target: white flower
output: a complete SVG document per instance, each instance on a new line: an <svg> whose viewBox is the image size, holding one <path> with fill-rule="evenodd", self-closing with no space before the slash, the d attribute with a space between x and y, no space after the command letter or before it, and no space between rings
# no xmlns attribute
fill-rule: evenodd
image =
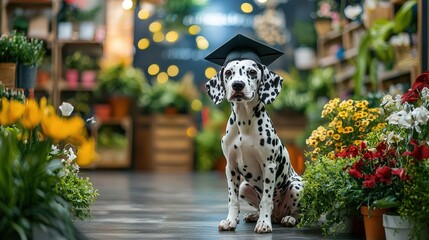
<svg viewBox="0 0 429 240"><path fill-rule="evenodd" d="M94 115L93 117L87 119L86 122L90 124L92 124L96 123Z"/></svg>
<svg viewBox="0 0 429 240"><path fill-rule="evenodd" d="M59 153L59 149L56 145L52 145L51 148L51 152L50 153L54 155L58 154Z"/></svg>
<svg viewBox="0 0 429 240"><path fill-rule="evenodd" d="M73 149L71 148L69 148L67 152L68 160L71 160L72 161L77 158L77 157Z"/></svg>
<svg viewBox="0 0 429 240"><path fill-rule="evenodd" d="M404 139L400 136L400 135L393 132L389 132L387 136L387 142L390 144L398 143L402 140Z"/></svg>
<svg viewBox="0 0 429 240"><path fill-rule="evenodd" d="M400 110L402 111L392 113L389 117L386 118L389 124L398 125L403 128L407 129L411 128L414 124L414 122L412 118L412 115L408 113L404 110Z"/></svg>
<svg viewBox="0 0 429 240"><path fill-rule="evenodd" d="M70 116L74 109L73 105L71 105L71 104L67 102L63 102L59 107L59 109L60 109L63 116Z"/></svg>
<svg viewBox="0 0 429 240"><path fill-rule="evenodd" d="M414 119L418 124L422 125L427 123L429 119L429 111L424 107L419 107L415 109L411 113L414 118Z"/></svg>
<svg viewBox="0 0 429 240"><path fill-rule="evenodd" d="M358 5L348 5L344 10L344 12L345 16L349 19L354 20L362 13L362 8L361 6L357 4Z"/></svg>
<svg viewBox="0 0 429 240"><path fill-rule="evenodd" d="M427 107L429 107L428 105L429 103L429 89L426 87L422 89L421 92L421 98L423 101L423 105Z"/></svg>

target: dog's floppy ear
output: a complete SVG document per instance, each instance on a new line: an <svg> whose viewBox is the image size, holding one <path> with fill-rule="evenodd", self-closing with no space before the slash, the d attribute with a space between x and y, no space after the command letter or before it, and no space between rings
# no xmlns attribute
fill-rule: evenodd
<svg viewBox="0 0 429 240"><path fill-rule="evenodd" d="M262 70L262 76L259 88L258 90L260 99L262 101L266 104L269 104L275 100L275 99L279 94L281 90L283 81L283 80L284 79L274 72L269 70L266 66L261 64L260 67Z"/></svg>
<svg viewBox="0 0 429 240"><path fill-rule="evenodd" d="M223 68L221 68L221 70L217 73L206 83L206 90L209 96L216 105L218 105L222 102L226 95L224 86L223 81L222 72L223 74Z"/></svg>

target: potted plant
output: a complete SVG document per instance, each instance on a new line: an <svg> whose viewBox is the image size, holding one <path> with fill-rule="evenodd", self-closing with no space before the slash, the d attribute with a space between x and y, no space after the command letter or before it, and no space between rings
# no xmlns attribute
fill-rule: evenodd
<svg viewBox="0 0 429 240"><path fill-rule="evenodd" d="M5 87L10 88L15 88L16 71L17 53L17 49L16 38L13 38L7 35L2 35L0 38L0 80L4 85Z"/></svg>
<svg viewBox="0 0 429 240"><path fill-rule="evenodd" d="M296 48L294 51L294 58L295 66L299 69L305 70L313 68L315 64L316 60L316 56L315 52L316 42L317 37L316 36L314 26L310 22L306 21L297 21L293 28L294 35L296 39Z"/></svg>
<svg viewBox="0 0 429 240"><path fill-rule="evenodd" d="M394 35L403 32L415 24L415 20L413 20L413 10L417 5L417 1L413 0L409 0L402 5L395 16L394 21L390 21L385 19L379 19L367 30L360 43L358 49L358 54L356 58L356 69L353 77L354 85L354 95L357 97L361 97L363 93L364 80L366 75L368 74L370 81L372 90L375 90L377 85L377 74L378 70L376 66L378 62L383 63L388 66L393 62L394 56L394 49L388 40Z"/></svg>
<svg viewBox="0 0 429 240"><path fill-rule="evenodd" d="M83 56L81 52L77 51L75 51L72 55L68 55L65 59L65 66L66 68L65 73L65 77L67 84L68 88L75 88L78 86L79 82L79 74L80 70L82 67L82 60Z"/></svg>
<svg viewBox="0 0 429 240"><path fill-rule="evenodd" d="M318 9L317 10L315 22L314 21L316 31L318 35L318 37L323 37L329 32L333 29L333 20L340 20L335 18L340 16L334 10L336 7L336 2L331 0L319 0L317 4Z"/></svg>
<svg viewBox="0 0 429 240"><path fill-rule="evenodd" d="M2 190L0 197L0 213L2 220L0 227L0 235L7 239L34 239L43 234L42 239L60 238L71 239L80 239L73 225L72 219L86 219L91 218L90 208L98 194L89 180L79 176L79 165L91 164L95 156L93 140L82 135L85 121L79 117L71 115L72 107L65 104L60 105L61 115L57 115L53 106L48 104L44 98L38 102L34 99L28 99L21 102L13 98L1 98L0 144L9 151L0 151L0 186ZM12 96L20 96L18 93Z"/></svg>
<svg viewBox="0 0 429 240"><path fill-rule="evenodd" d="M95 86L98 66L97 61L88 55L83 55L80 63L81 67L81 72L80 74L83 87L92 89Z"/></svg>
<svg viewBox="0 0 429 240"><path fill-rule="evenodd" d="M152 113L186 114L193 111L192 106L192 102L200 97L198 91L193 83L193 78L189 75L185 75L181 81L172 81L170 80L165 83L161 83L157 82L151 86L147 86L144 91L144 93L141 97L139 102L139 106L142 112L151 114Z"/></svg>
<svg viewBox="0 0 429 240"><path fill-rule="evenodd" d="M333 234L346 227L343 221L352 219L356 213L363 193L359 188L355 188L357 185L349 175L342 170L355 161L352 159L337 159L337 155L343 151L348 145L358 146L364 141L369 133L378 129L382 129L385 125L379 122L379 109L369 107L369 102L365 100L358 101L350 100L345 100L341 101L337 98L331 100L323 107L322 116L322 125L318 126L311 134L306 143L309 148L308 154L312 161L306 165L307 167L304 173L303 178L306 183L301 201L302 203L302 222L301 226L308 225L317 225L321 227L325 234ZM337 204L332 204L334 198Z"/></svg>
<svg viewBox="0 0 429 240"><path fill-rule="evenodd" d="M125 63L119 63L101 70L97 84L96 89L98 96L107 96L111 106L112 115L117 118L121 118L127 115L130 110L132 99L137 99L142 96L143 91L146 80L141 70L124 64Z"/></svg>
<svg viewBox="0 0 429 240"><path fill-rule="evenodd" d="M17 56L17 81L16 88L30 89L34 88L37 74L37 68L41 63L43 59L45 54L45 50L43 45L43 41L33 38L29 39L21 33L17 33L15 32L12 37L16 37L17 41L19 53Z"/></svg>
<svg viewBox="0 0 429 240"><path fill-rule="evenodd" d="M94 39L96 26L95 25L94 19L101 8L101 6L97 6L91 9L87 10L85 10L81 9L77 14L76 16L76 20L79 24L79 39L84 40L92 40Z"/></svg>

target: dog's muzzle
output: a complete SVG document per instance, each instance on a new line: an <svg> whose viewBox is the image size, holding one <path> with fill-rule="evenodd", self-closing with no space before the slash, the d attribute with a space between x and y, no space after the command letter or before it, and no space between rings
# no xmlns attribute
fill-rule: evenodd
<svg viewBox="0 0 429 240"><path fill-rule="evenodd" d="M231 96L231 99L236 99L234 100L241 101L243 99L247 99L243 91L242 90L244 89L245 85L245 83L241 81L234 81L231 86L233 90L233 92Z"/></svg>

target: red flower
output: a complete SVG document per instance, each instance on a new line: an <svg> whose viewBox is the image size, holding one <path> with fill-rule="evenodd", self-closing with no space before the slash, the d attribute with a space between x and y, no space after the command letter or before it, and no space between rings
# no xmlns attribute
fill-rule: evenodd
<svg viewBox="0 0 429 240"><path fill-rule="evenodd" d="M421 161L426 159L429 158L429 148L426 144L418 145L418 142L414 140L411 140L410 145L411 143L414 147L413 151L411 152L408 151L403 153L403 156L411 156L417 160Z"/></svg>
<svg viewBox="0 0 429 240"><path fill-rule="evenodd" d="M393 168L392 170L392 174L395 175L399 176L401 180L406 181L410 179L410 177L405 173L405 169L403 168Z"/></svg>
<svg viewBox="0 0 429 240"><path fill-rule="evenodd" d="M374 188L375 186L376 181L376 177L377 176L368 174L364 176L364 180L363 183L364 188Z"/></svg>
<svg viewBox="0 0 429 240"><path fill-rule="evenodd" d="M349 170L349 175L355 178L362 178L363 176L361 172L356 169L353 168Z"/></svg>
<svg viewBox="0 0 429 240"><path fill-rule="evenodd" d="M384 166L376 169L376 176L379 181L382 182L389 184L391 183L391 168L388 166Z"/></svg>
<svg viewBox="0 0 429 240"><path fill-rule="evenodd" d="M407 93L403 94L402 99L401 97L402 103L406 102L410 103L415 102L419 99L419 93L422 89L426 87L429 88L429 71L426 71L418 76L413 84L411 89L409 89Z"/></svg>

